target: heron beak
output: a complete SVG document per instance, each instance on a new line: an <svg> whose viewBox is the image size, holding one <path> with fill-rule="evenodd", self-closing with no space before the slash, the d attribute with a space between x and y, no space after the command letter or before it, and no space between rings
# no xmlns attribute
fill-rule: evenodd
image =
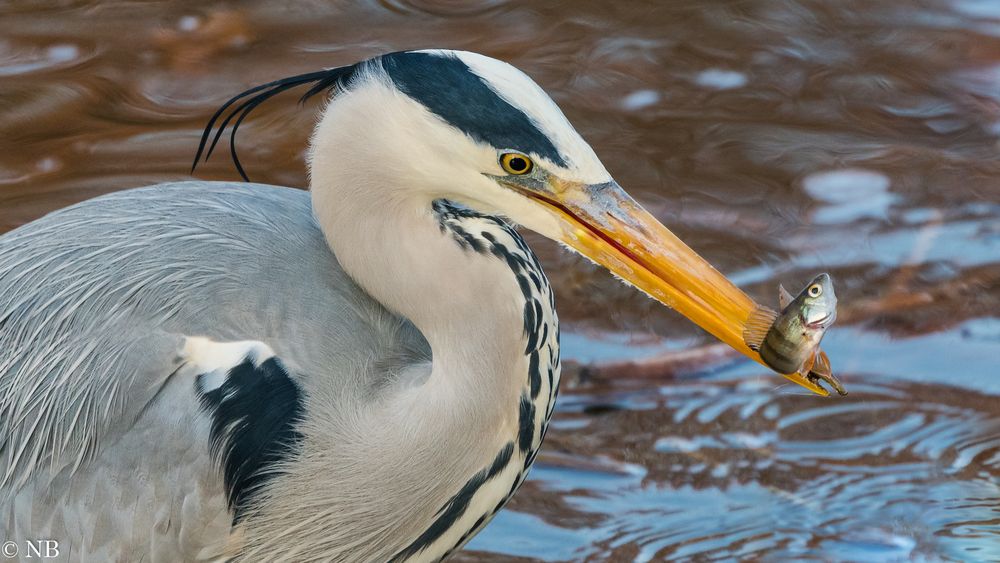
<svg viewBox="0 0 1000 563"><path fill-rule="evenodd" d="M714 336L748 357L764 365L758 353L747 347L742 338L744 326L755 306L755 302L677 237L637 203L615 182L593 185L565 181L549 176L545 190L527 190L513 182L508 185L541 204L558 217L563 229L561 241L665 305L676 310ZM828 392L802 374L795 373L785 377L819 395L828 396Z"/></svg>

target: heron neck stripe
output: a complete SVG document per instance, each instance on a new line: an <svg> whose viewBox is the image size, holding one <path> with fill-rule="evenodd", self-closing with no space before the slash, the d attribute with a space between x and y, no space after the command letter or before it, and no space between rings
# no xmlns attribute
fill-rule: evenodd
<svg viewBox="0 0 1000 563"><path fill-rule="evenodd" d="M532 400L536 399L540 390L541 384L541 377L539 369L539 354L537 350L531 353L529 357L529 365L528 372Z"/></svg>
<svg viewBox="0 0 1000 563"><path fill-rule="evenodd" d="M534 404L527 395L522 395L520 401L519 434L518 438L520 451L526 455L531 451L534 440L535 420L535 415L536 409Z"/></svg>
<svg viewBox="0 0 1000 563"><path fill-rule="evenodd" d="M436 555L446 549L446 554L458 549L502 507L520 486L535 458L546 429L558 390L558 340L559 332L552 291L536 257L513 228L498 218L478 213L444 199L433 201L432 207L442 234L450 238L464 250L488 258L495 258L507 265L517 285L513 295L523 297L523 334L528 373L515 406L517 419L516 436L494 460L493 465L473 476L455 496L438 511L428 529L392 560L397 561L432 553ZM463 531L461 539L450 545L435 544L464 517L470 506L483 511L483 504L496 502L495 508L482 514L471 527ZM509 491L500 499L478 497L480 488L490 480L483 475L498 475L512 475ZM503 471L511 463L517 463L517 474ZM496 495L494 488L490 488L489 495ZM547 392L543 392L544 383L548 384ZM522 456L515 462L514 453ZM497 466L498 461L503 461L505 466ZM543 379L543 369L548 376Z"/></svg>
<svg viewBox="0 0 1000 563"><path fill-rule="evenodd" d="M392 557L390 561L395 562L404 561L426 548L454 526L456 522L463 516L476 492L487 482L494 477L508 465L514 452L514 445L511 441L498 453L489 467L481 471L468 480L462 488L439 510L436 518L429 528L408 546Z"/></svg>

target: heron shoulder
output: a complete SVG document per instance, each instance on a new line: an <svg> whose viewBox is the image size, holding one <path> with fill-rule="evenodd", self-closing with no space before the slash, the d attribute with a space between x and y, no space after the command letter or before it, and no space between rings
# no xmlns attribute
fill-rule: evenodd
<svg viewBox="0 0 1000 563"><path fill-rule="evenodd" d="M264 340L302 369L295 376L307 390L317 378L336 382L343 393L371 393L393 370L355 370L361 358L397 367L428 356L426 342L405 322L368 298L339 267L313 219L307 192L260 185L188 182L118 192L63 209L0 237L0 454L0 480L26 480L40 464L75 466L92 457L96 450L129 430L129 425L179 364L178 346L185 334L203 335L219 341Z"/></svg>

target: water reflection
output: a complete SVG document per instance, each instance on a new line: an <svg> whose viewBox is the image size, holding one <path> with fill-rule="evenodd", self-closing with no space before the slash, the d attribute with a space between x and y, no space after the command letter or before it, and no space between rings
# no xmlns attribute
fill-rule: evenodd
<svg viewBox="0 0 1000 563"><path fill-rule="evenodd" d="M520 555L550 554L549 559L640 560L737 558L850 560L993 559L1000 556L1000 487L1000 418L996 417L995 398L971 392L950 390L943 398L937 388L910 384L853 386L852 401L827 401L775 394L769 383L724 384L706 381L667 385L658 390L638 385L628 392L599 387L575 394L561 407L559 421L584 420L585 424L554 428L548 450L563 453L544 456L532 478L531 495L518 495L512 512L498 516L498 525L474 541L471 547ZM511 543L511 535L528 533L525 550L500 548ZM586 414L594 404L602 407L597 415ZM617 408L607 409L610 393ZM659 397L652 406L648 400L655 392ZM540 523L527 513L542 515Z"/></svg>
<svg viewBox="0 0 1000 563"><path fill-rule="evenodd" d="M777 282L796 288L820 270L834 274L841 306L838 324L823 343L852 395L827 402L801 394L757 366L713 351L660 370L657 363L627 364L705 345L707 338L676 315L537 237L529 236L556 287L565 338L564 358L586 364L618 362L616 369L567 380L541 461L516 499L458 560L630 560L748 558L767 560L984 560L1000 558L1000 379L996 375L1000 346L1000 15L993 0L781 1L682 0L666 3L393 1L283 5L258 0L214 8L186 3L73 2L0 4L0 232L68 204L114 190L186 177L202 126L218 104L250 85L398 49L437 46L475 50L512 61L549 90L623 185L690 244L760 300L773 303ZM242 158L254 180L292 186L306 186L303 150L317 110L287 97L264 106L242 128ZM208 179L236 178L225 158L216 158L198 172Z"/></svg>

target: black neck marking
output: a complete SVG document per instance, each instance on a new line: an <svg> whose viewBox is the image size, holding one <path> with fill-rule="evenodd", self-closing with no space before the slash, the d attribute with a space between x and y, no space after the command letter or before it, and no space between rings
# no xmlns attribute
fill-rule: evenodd
<svg viewBox="0 0 1000 563"><path fill-rule="evenodd" d="M526 342L525 355L528 359L527 380L518 401L518 426L516 438L504 447L488 468L482 470L467 481L456 495L438 511L430 527L392 560L402 561L430 547L463 516L477 491L510 464L516 451L523 457L523 462L507 493L488 511L480 515L478 519L448 551L445 557L475 534L511 498L525 478L547 429L547 425L558 390L558 382L555 375L559 368L559 330L554 311L553 293L537 258L513 227L496 217L485 215L443 199L432 203L442 233L451 237L463 250L497 258L508 265L519 286L524 302L523 336ZM549 392L541 396L544 363ZM543 298L551 311L551 322L546 322ZM540 424L539 437L535 439L536 429Z"/></svg>
<svg viewBox="0 0 1000 563"><path fill-rule="evenodd" d="M475 494L479 488L503 470L510 462L514 449L514 443L508 443L497 455L492 464L475 475L453 496L439 510L432 525L409 545L391 558L392 562L404 561L418 553L433 543L454 526L457 521L464 515Z"/></svg>

